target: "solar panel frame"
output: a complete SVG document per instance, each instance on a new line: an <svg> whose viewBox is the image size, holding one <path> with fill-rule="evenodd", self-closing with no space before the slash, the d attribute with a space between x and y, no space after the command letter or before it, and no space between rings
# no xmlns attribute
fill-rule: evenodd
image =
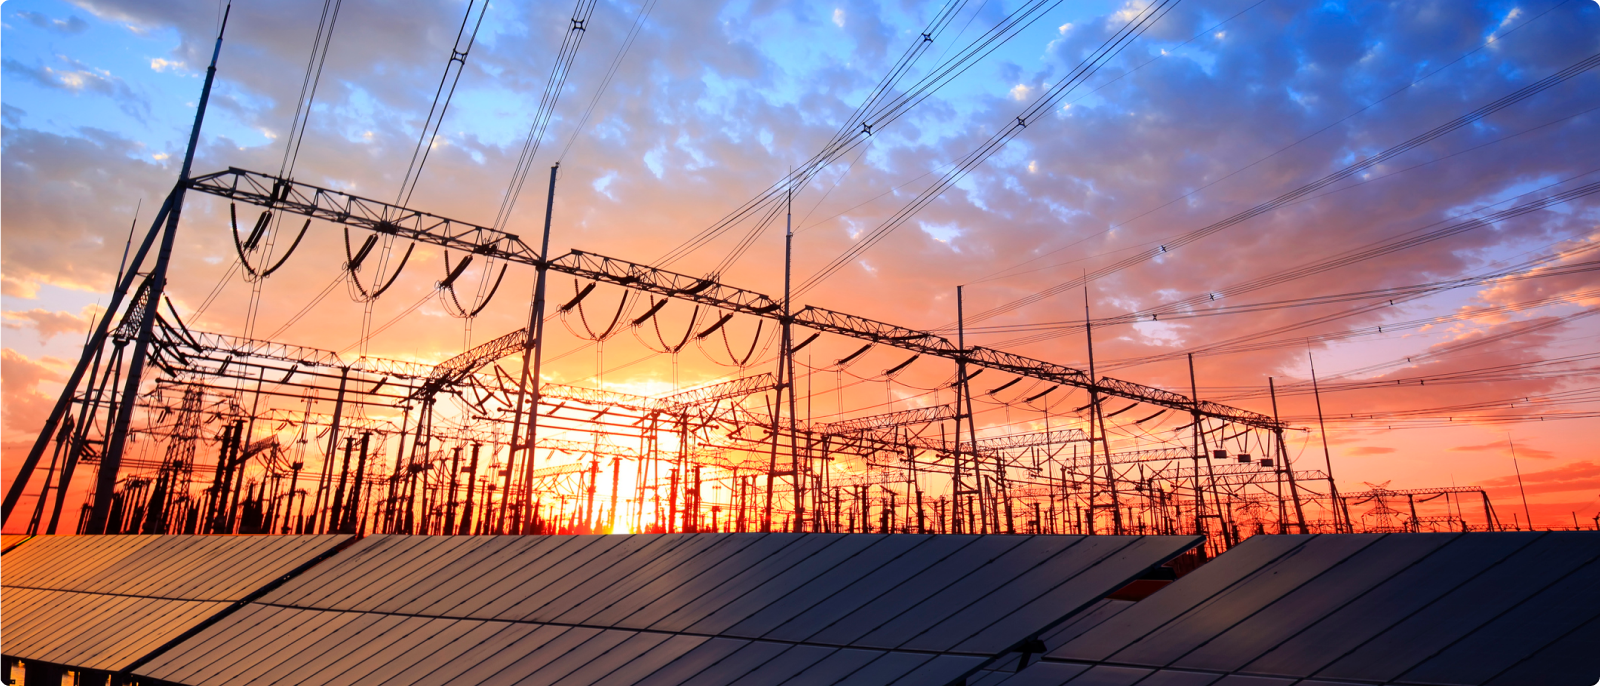
<svg viewBox="0 0 1600 686"><path fill-rule="evenodd" d="M763 540L787 540L791 542L722 581L700 575L681 587L670 590L633 611L613 621L664 631L684 631L731 603L760 588L795 565L842 541L842 534L813 534L805 536L779 537ZM616 615L609 613L595 616L594 621L604 621Z"/></svg>
<svg viewBox="0 0 1600 686"><path fill-rule="evenodd" d="M1234 584L1241 575L1253 572L1283 555L1304 545L1311 536L1283 535L1252 537L1184 577L1182 586L1175 584L1140 602L1104 622L1094 630L1049 651L1046 655L1053 659L1099 662L1143 636L1158 629L1173 617L1193 608Z"/></svg>
<svg viewBox="0 0 1600 686"><path fill-rule="evenodd" d="M817 665L826 661L838 652L838 648L816 645L794 644L739 677L726 682L726 686L769 686L787 681Z"/></svg>
<svg viewBox="0 0 1600 686"><path fill-rule="evenodd" d="M411 629L404 636L377 646L373 651L357 651L340 662L347 667L341 671L328 674L326 680L301 682L308 685L315 683L377 683L426 658L445 646L483 626L484 622L473 620L426 618L415 617L400 626Z"/></svg>
<svg viewBox="0 0 1600 686"><path fill-rule="evenodd" d="M789 644L761 641L746 641L739 648L725 655L720 659L706 666L679 682L670 683L692 683L696 686L726 686L783 653L789 648Z"/></svg>
<svg viewBox="0 0 1600 686"><path fill-rule="evenodd" d="M949 635L947 630L932 634L948 619L994 593L998 589L1084 542L1087 537L1075 536L1031 536L980 564L971 567L962 575L954 578L942 588L877 627L851 644L862 646L888 648L903 648L927 651L942 651L952 648L960 639Z"/></svg>
<svg viewBox="0 0 1600 686"><path fill-rule="evenodd" d="M913 548L888 563L871 571L830 597L786 621L765 635L766 639L808 641L847 646L873 625L864 626L863 618L894 616L920 601L924 596L902 590L934 592L930 588L912 581L936 565L959 553L977 539L972 535L952 538L935 538ZM871 598L863 604L861 598Z"/></svg>
<svg viewBox="0 0 1600 686"><path fill-rule="evenodd" d="M1066 550L985 597L982 601L945 620L949 631L957 631L963 621L977 625L981 618L988 618L988 624L953 646L950 650L991 654L1007 650L1053 625L1084 610L1112 590L1119 588L1204 541L1199 537L1132 537L1125 545L1117 546L1110 537L1095 537ZM995 612L985 614L992 602ZM999 598L1007 598L1005 603L995 602ZM1010 612L998 614L1006 606Z"/></svg>
<svg viewBox="0 0 1600 686"><path fill-rule="evenodd" d="M1186 612L1172 618L1160 627L1113 654L1109 659L1118 663L1159 667L1167 666L1221 631L1247 618L1266 605L1308 582L1329 568L1375 543L1380 536L1318 536L1266 565Z"/></svg>
<svg viewBox="0 0 1600 686"><path fill-rule="evenodd" d="M619 583L624 583L643 567L648 567L652 557L669 554L683 543L644 535L628 535L607 551L559 578L538 587L536 591L518 598L516 594L508 594L508 599L515 601L494 618L518 621L553 621L568 609ZM529 584L537 584L537 579L530 579Z"/></svg>
<svg viewBox="0 0 1600 686"><path fill-rule="evenodd" d="M1500 615L1397 678L1398 682L1433 683L1445 682L1483 683L1510 668L1525 656L1530 655L1600 616L1600 562L1591 561Z"/></svg>
<svg viewBox="0 0 1600 686"><path fill-rule="evenodd" d="M685 628L683 632L713 635L731 635L726 630L748 618L782 597L770 598L758 592L769 587L780 589L793 588L815 579L881 542L886 536L862 534L858 535L840 535L839 540L796 562L700 618Z"/></svg>
<svg viewBox="0 0 1600 686"><path fill-rule="evenodd" d="M838 681L837 686L878 686L894 682L932 661L934 655L922 653L871 651L878 652L879 656Z"/></svg>
<svg viewBox="0 0 1600 686"><path fill-rule="evenodd" d="M781 681L767 682L781 686L805 686L833 684L859 671L886 654L882 651L848 648L838 648L823 659Z"/></svg>
<svg viewBox="0 0 1600 686"><path fill-rule="evenodd" d="M855 583L880 569L893 567L894 563L930 541L932 537L925 535L896 535L887 537L852 557L850 566L837 565L775 597L758 611L719 634L749 638L774 638L779 627L824 602L836 598L842 602L858 604L872 593L868 589L855 588Z"/></svg>
<svg viewBox="0 0 1600 686"><path fill-rule="evenodd" d="M1519 686L1527 684L1558 684L1576 674L1594 674L1593 646L1600 645L1600 617L1570 632L1487 681L1485 686Z"/></svg>
<svg viewBox="0 0 1600 686"><path fill-rule="evenodd" d="M1500 613L1527 599L1539 590L1595 558L1597 552L1592 548L1572 545L1574 540L1555 531L1544 534L1516 555L1493 566L1315 674L1323 678L1359 680L1391 680Z"/></svg>
<svg viewBox="0 0 1600 686"><path fill-rule="evenodd" d="M1534 542L1541 534L1523 532L1459 537L1342 606L1324 615L1242 667L1240 671L1256 674L1292 677L1310 677L1349 651L1353 650L1412 613Z"/></svg>
<svg viewBox="0 0 1600 686"><path fill-rule="evenodd" d="M685 540L658 558L648 560L634 572L624 578L579 598L574 598L542 615L555 622L593 624L638 629L650 628L647 621L630 619L647 605L688 583L719 570L728 571L722 565L753 547L764 551L763 542L776 540L772 534L732 534L715 542L708 539Z"/></svg>
<svg viewBox="0 0 1600 686"><path fill-rule="evenodd" d="M507 662L514 659L514 655L505 653L504 648L539 635L550 635L561 632L562 628L528 624L485 621L484 626L499 628L482 640L461 653L453 660L440 663L431 670L398 676L388 682L397 686L408 684L413 686L470 683L464 675L468 672L491 661Z"/></svg>
<svg viewBox="0 0 1600 686"><path fill-rule="evenodd" d="M527 538L523 537L493 537L482 542L474 553L459 559L454 565L471 565L470 569L479 570L467 583L456 585L441 584L407 600L398 611L417 615L465 617L459 608L490 586L501 581L518 572L520 568L535 564L546 557L555 554L569 546L582 546L586 541L556 537Z"/></svg>
<svg viewBox="0 0 1600 686"><path fill-rule="evenodd" d="M1382 537L1339 563L1330 566L1321 574L1265 605L1255 612L1222 631L1216 632L1204 642L1170 663L1176 667L1227 672L1237 671L1312 624L1458 539L1460 534L1390 534ZM1309 672L1284 676L1310 676Z"/></svg>
<svg viewBox="0 0 1600 686"><path fill-rule="evenodd" d="M552 683L564 686L591 686L616 671L624 665L631 663L641 656L652 651L671 638L671 634L651 632L637 632L608 649L600 656L574 669Z"/></svg>
<svg viewBox="0 0 1600 686"><path fill-rule="evenodd" d="M862 604L886 599L922 614L915 619L946 634L944 642L968 640L993 626L1011 642L1060 618L1017 614L1027 604L1108 592L1122 576L1164 561L1135 549L1181 552L1183 539L1102 538L1039 536L953 537L779 533L552 537L452 537L374 536L361 539L139 668L138 674L178 683L460 683L620 683L623 675L641 676L646 683L947 683L989 661L991 654L935 655L936 650L886 652L893 647L819 643L818 632L870 616ZM140 589L181 588L187 593L226 594L266 562L310 549L304 541L273 541L232 550L198 539L123 550L138 565L201 570L209 583L138 581ZM1093 579L1081 573L1105 561L1137 570L1119 569Z"/></svg>
<svg viewBox="0 0 1600 686"><path fill-rule="evenodd" d="M686 655L712 639L702 636L664 633L642 632L640 636L657 635L667 637L654 647L616 666L614 670L596 679L591 686L632 686Z"/></svg>
<svg viewBox="0 0 1600 686"><path fill-rule="evenodd" d="M601 630L574 648L564 651L542 667L525 675L512 674L512 680L500 683L534 685L556 683L587 665L605 657L613 650L639 634L636 632L621 630Z"/></svg>

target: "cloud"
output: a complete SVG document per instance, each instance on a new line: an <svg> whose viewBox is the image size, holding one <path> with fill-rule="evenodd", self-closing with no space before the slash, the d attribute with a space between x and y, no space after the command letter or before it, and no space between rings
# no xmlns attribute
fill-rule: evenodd
<svg viewBox="0 0 1600 686"><path fill-rule="evenodd" d="M1565 492L1600 491L1600 464L1590 460L1579 460L1546 470L1524 472L1521 477L1522 486L1530 496ZM1500 497L1518 497L1518 478L1514 473L1481 481L1477 484L1507 494Z"/></svg>
<svg viewBox="0 0 1600 686"><path fill-rule="evenodd" d="M79 34L88 28L87 22L75 15L69 17L65 19L52 19L36 12L20 11L13 15L22 19L37 27L62 34Z"/></svg>
<svg viewBox="0 0 1600 686"><path fill-rule="evenodd" d="M86 333L93 317L100 313L101 308L92 305L85 308L81 314L75 315L69 312L53 311L37 308L25 311L6 311L0 314L4 320L4 328L18 330L31 328L37 331L41 343L46 343L55 336L66 333Z"/></svg>
<svg viewBox="0 0 1600 686"><path fill-rule="evenodd" d="M1366 456L1390 454L1397 452L1396 448L1377 446L1359 446L1344 451L1345 454L1352 456Z"/></svg>
<svg viewBox="0 0 1600 686"><path fill-rule="evenodd" d="M1478 445L1460 446L1449 448L1451 452L1486 452L1501 453L1508 457L1513 456L1513 446L1506 441L1495 441ZM1524 444L1514 447L1515 456L1519 458L1548 459L1558 457L1553 451L1543 450Z"/></svg>
<svg viewBox="0 0 1600 686"><path fill-rule="evenodd" d="M803 299L806 303L924 329L954 320L954 284L963 284L968 314L1026 296L1272 198L1600 51L1589 21L1569 3L1462 61L1505 16L1504 8L1466 3L1447 18L1404 4L1281 10L1267 4L1229 20L1226 38L1177 46L1216 22L1181 6L1069 98L1073 108L1044 119L915 215L918 225L962 228L948 243L922 230L900 230ZM897 7L755 4L652 14L560 169L552 244L649 263L720 218L823 147L915 35ZM1339 186L1096 281L1087 294L1098 317L1222 288L1410 232L1550 181L1591 171L1600 126L1587 85L1574 80L1397 159L1360 185ZM975 149L1017 115L1009 84L1057 83L1120 23L1067 7L899 120L795 195L795 275L804 278L909 201L933 171ZM153 159L137 132L29 128L5 110L3 288L6 295L35 295L41 283L106 293L137 201L145 224L175 175L174 160ZM460 18L460 5L403 0L381 5L345 4L294 176L311 183L390 199L399 186ZM441 215L488 224L499 204L568 18L554 4L495 4L444 126L450 144L434 150L412 205ZM261 145L229 140L221 131L288 131L316 22L315 3L236 5L196 170L279 169L288 135ZM1456 278L1539 247L1594 235L1595 197L1276 286L1250 301L1280 300ZM169 52L115 76L47 54L6 53L7 76L77 93L137 92L156 69L207 63L215 29L215 3L87 0L80 5L103 19L144 27L148 36L178 35ZM284 270L264 284L256 335L341 351L359 337L362 308L336 289L295 327L275 332L338 275L344 248L338 227L317 221ZM1338 304L1183 320L1149 335L1128 326L1095 330L1096 361L1125 361L1239 335L1283 338L1343 332L1460 307L1429 300L1273 333L1350 307ZM251 288L233 275L226 202L191 193L175 253L171 289L185 317L219 287L217 303L188 324L206 330L241 332ZM463 348L463 327L426 298L443 274L442 255L420 248L393 291L374 307L377 325L423 300L421 311L372 340L372 354L438 359ZM546 170L569 137L632 23L632 9L601 3L535 166ZM1261 393L1228 402L1266 413L1266 376L1304 378L1304 346L1195 358L1201 394ZM1328 414L1485 402L1574 383L1555 379L1323 394ZM726 272L726 283L772 293L782 289L783 240L744 223L672 267L687 274L707 274L748 234L751 251ZM1476 441L1444 429L1355 448L1440 482L1438 466L1475 453L1438 447ZM1556 355L1587 329L1523 336L1436 360L1430 370L1468 370ZM1330 357L1331 372L1404 357L1472 332L1350 337ZM531 276L514 267L491 307L473 325L473 343L523 326ZM1082 317L1083 290L1075 289L984 325L1028 326ZM1176 390L1189 388L1188 368L1178 362L1127 367L1114 376ZM1015 352L1083 367L1082 336L1007 347ZM540 178L521 196L509 228L528 238L543 225L544 189ZM948 367L924 357L899 378L932 389L949 377ZM595 356L579 354L550 364L562 379L594 375ZM689 349L681 360L685 380L728 373ZM860 347L824 337L806 349L819 361L842 358ZM1514 285L1559 293L1593 285L1581 275ZM659 315L664 330L682 332L691 309L674 302ZM1308 395L1281 397L1284 416L1315 416ZM906 356L875 348L860 368L887 370ZM1056 250L1035 272L990 279L1001 270ZM625 335L608 344L607 361L641 358ZM1567 456L1584 444L1540 436L1541 449ZM1000 3L988 3L973 21L974 30L1001 20ZM968 329L969 344L991 345L1014 335ZM626 374L669 379L666 364L630 367ZM1450 66L1375 107L1362 109L1441 65ZM1142 427L1159 434L1183 423L1171 413ZM882 384L861 384L860 398L881 403ZM619 293L603 285L589 303L615 303ZM727 329L748 338L754 325L739 317ZM186 132L187 121L162 121L151 128ZM1528 300L1507 286L1485 297ZM1067 410L1088 401L1061 391ZM1461 479L1498 476L1499 466Z"/></svg>
<svg viewBox="0 0 1600 686"><path fill-rule="evenodd" d="M37 431L47 414L54 398L48 396L38 388L43 383L59 381L63 378L59 373L45 364L34 360L9 348L0 349L0 397L4 401L0 408L0 424L10 431Z"/></svg>
<svg viewBox="0 0 1600 686"><path fill-rule="evenodd" d="M149 115L149 103L143 96L137 93L122 79L105 70L92 68L77 61L61 56L59 60L66 65L61 69L42 64L28 65L9 57L0 60L0 67L4 72L46 88L64 90L76 94L93 93L111 98L128 114L138 116Z"/></svg>

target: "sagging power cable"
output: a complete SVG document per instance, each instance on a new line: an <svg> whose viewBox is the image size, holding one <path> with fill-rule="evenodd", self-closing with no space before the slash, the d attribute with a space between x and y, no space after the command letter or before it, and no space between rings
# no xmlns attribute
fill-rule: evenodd
<svg viewBox="0 0 1600 686"><path fill-rule="evenodd" d="M980 146L960 159L956 166L939 178L904 207L864 235L851 247L810 276L793 290L796 295L806 293L849 264L883 239L1014 139L1031 124L1053 112L1065 97L1081 85L1152 25L1164 17L1178 0L1161 0L1148 5L1115 32L1066 76L1046 90L1017 116L992 135Z"/></svg>
<svg viewBox="0 0 1600 686"><path fill-rule="evenodd" d="M756 218L757 226L751 230L757 234L774 220L788 193L793 189L803 188L815 175L883 130L915 107L1061 4L1061 0L1030 0L903 91L895 95L897 85L916 58L935 42L957 15L961 5L947 5L940 12L853 115L843 123L823 150L757 196L659 258L655 264L665 267L684 258L748 219ZM737 248L722 264L730 265L744 250ZM740 242L747 248L750 240Z"/></svg>
<svg viewBox="0 0 1600 686"><path fill-rule="evenodd" d="M968 315L968 323L985 321L1068 291L1074 291L1090 281L1114 274L1268 213L1370 169L1400 155L1460 129L1470 126L1499 111L1523 101L1600 66L1600 54L1594 54L1533 83L1384 150L1260 204L1224 219L1186 233L1078 277L1001 305ZM948 325L934 331L944 331L954 325Z"/></svg>
<svg viewBox="0 0 1600 686"><path fill-rule="evenodd" d="M541 143L569 74L598 0L577 0L568 27L520 154L505 195L492 226L498 230L504 230L508 223L516 202L531 170Z"/></svg>

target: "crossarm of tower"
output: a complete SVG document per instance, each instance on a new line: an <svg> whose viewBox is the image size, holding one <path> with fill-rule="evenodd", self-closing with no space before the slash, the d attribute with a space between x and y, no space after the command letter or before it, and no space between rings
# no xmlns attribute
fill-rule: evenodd
<svg viewBox="0 0 1600 686"><path fill-rule="evenodd" d="M656 398L655 403L659 409L670 411L693 405L702 405L722 400L740 398L770 390L776 386L776 380L771 373L762 373L723 382L712 383Z"/></svg>
<svg viewBox="0 0 1600 686"><path fill-rule="evenodd" d="M392 236L534 266L582 278L705 305L725 311L784 321L786 317L779 301L763 294L723 284L714 278L690 276L624 260L575 250L554 260L542 257L514 234L258 172L232 168L225 171L194 177L189 183L192 190ZM831 333L1068 386L1095 390L1103 394L1193 413L1258 428L1283 429L1283 423L1263 414L1206 401L1197 402L1180 394L1115 379L1093 379L1083 370L980 347L963 350L938 335L807 305L786 318L794 324L820 332Z"/></svg>

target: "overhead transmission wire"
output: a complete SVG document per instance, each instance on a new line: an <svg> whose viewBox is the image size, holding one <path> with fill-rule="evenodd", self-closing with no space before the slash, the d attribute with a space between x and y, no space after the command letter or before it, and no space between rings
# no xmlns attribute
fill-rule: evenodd
<svg viewBox="0 0 1600 686"><path fill-rule="evenodd" d="M427 116L421 129L403 180L396 197L396 205L407 206L420 178L425 165L465 67L467 59L482 25L490 0L484 0L480 6L477 0L469 0L451 50L451 56L447 61ZM465 32L475 7L479 10L470 35ZM462 37L466 35L466 44L462 44Z"/></svg>
<svg viewBox="0 0 1600 686"><path fill-rule="evenodd" d="M967 322L979 322L1008 313L1067 291L1076 290L1090 281L1103 278L1151 260L1174 249L1180 248L1285 206L1455 131L1472 125L1492 114L1523 101L1584 73L1600 65L1600 53L1585 58L1570 66L1467 113L1445 122L1425 132L1272 199L1224 219L1175 237L1158 246L1085 273L1081 276L992 308L968 315ZM949 330L950 324L934 331Z"/></svg>
<svg viewBox="0 0 1600 686"><path fill-rule="evenodd" d="M315 96L325 64L333 33L343 0L325 0L307 63L289 133L285 138L285 149L278 174L279 178L288 178L292 175L310 118ZM220 295L224 287L244 264L242 256L231 263L216 285L191 317L197 319L204 314ZM259 311L260 291L259 282L263 279L251 279L253 284L251 297L247 307L245 330L246 338L252 334ZM268 260L277 232L277 226L266 238ZM281 223L281 216L276 219Z"/></svg>
<svg viewBox="0 0 1600 686"><path fill-rule="evenodd" d="M1574 113L1497 138L1388 173L1371 177L1308 197L1290 204L1291 206L1313 201L1389 179L1451 159L1487 148L1600 110L1600 104ZM1007 274L998 273L969 282L970 285L1002 280L1025 274L1048 270L1095 259L1144 247L1164 243L1166 239L1153 239L1141 243L1092 255ZM1072 245L1105 233L1100 232L1076 242Z"/></svg>
<svg viewBox="0 0 1600 686"><path fill-rule="evenodd" d="M966 4L966 0L948 0L932 19L927 29L919 35L851 115L839 127L823 149L809 161L806 171L797 174L793 169L785 179L783 208L786 213L794 189L804 188L814 177L872 134L874 125L867 120L909 73L917 62L942 35ZM765 200L769 207L713 270L714 275L724 273L747 252L780 214L776 192L780 188L771 188Z"/></svg>
<svg viewBox="0 0 1600 686"><path fill-rule="evenodd" d="M842 123L835 135L821 151L756 197L670 251L655 262L660 266L668 266L703 247L744 221L762 212L771 215L777 211L773 206L782 203L790 190L802 187L820 171L898 119L1042 17L1049 10L1061 4L1062 0L1030 0L898 95L893 95L894 88L911 64L943 32L958 13L961 5L947 4L874 90L851 117Z"/></svg>
<svg viewBox="0 0 1600 686"><path fill-rule="evenodd" d="M295 167L325 63L340 9L343 0L324 0L324 5L303 81L294 120L279 172L280 178L288 178Z"/></svg>
<svg viewBox="0 0 1600 686"><path fill-rule="evenodd" d="M1402 237L1362 249L1356 249L1307 265L1258 278L1217 291L1148 308L1132 315L1137 321L1149 316L1150 321L1159 321L1159 315L1179 311L1188 311L1202 303L1267 288L1405 250L1410 248L1445 239L1538 211L1561 205L1576 199L1600 193L1600 181L1587 184L1481 217L1453 224L1419 235ZM1004 341L1001 346L1023 345L1053 339L1065 334L1060 329ZM1447 218L1429 226L1445 223Z"/></svg>
<svg viewBox="0 0 1600 686"><path fill-rule="evenodd" d="M1195 317L1197 306L1267 288L1459 235L1600 192L1600 182L1594 182L1556 193L1480 217L1453 224L1449 222L1486 209L1524 199L1600 170L1598 168L1480 208L1436 221L1387 240L1370 243L1326 258L1184 299L1171 301L1103 321L1114 323L1145 321L1159 321L1161 315L1184 313ZM1050 326L1040 333L1001 342L1000 346L1017 346L1048 340L1082 329L1081 322L1064 326ZM1028 331L1033 325L973 327L969 331L980 332ZM1494 275L1444 282L1465 285Z"/></svg>
<svg viewBox="0 0 1600 686"><path fill-rule="evenodd" d="M1363 336L1389 334L1420 329L1443 324L1475 320L1485 316L1517 313L1535 309L1570 304L1585 298L1600 297L1600 290L1588 290L1507 304L1465 309L1439 316L1373 325L1310 336L1262 341L1261 339L1316 325L1371 312L1390 305L1381 303L1289 325L1187 350L1136 358L1107 360L1102 366L1109 371L1158 362L1181 359L1187 354L1221 355L1263 351L1303 345L1307 342L1323 343L1346 340ZM1588 272L1600 268L1600 263L1583 270Z"/></svg>
<svg viewBox="0 0 1600 686"><path fill-rule="evenodd" d="M1483 43L1465 53L1399 88L1316 130L1250 163L1126 220L1112 225L1106 229L1076 240L1069 244L1041 254L990 274L972 283L979 283L1013 276L1028 272L1007 273L1014 269L1072 248L1093 237L1103 235L1190 197L1277 156L1331 129L1412 88L1502 39L1537 21L1571 0L1560 0L1544 11L1508 30L1502 32L1498 31Z"/></svg>
<svg viewBox="0 0 1600 686"><path fill-rule="evenodd" d="M1360 328L1302 337L1256 342L1264 338L1373 311L1390 305L1384 303L1359 308L1284 326L1190 349L1143 357L1108 360L1103 366L1108 370L1122 369L1157 362L1182 359L1189 354L1220 355L1300 346L1310 342L1332 342L1370 335L1389 334L1419 329L1442 324L1475 320L1484 316L1513 314L1549 307L1571 304L1590 298L1600 297L1600 290L1592 289L1506 304L1462 309L1445 315L1365 326ZM1592 266L1584 271L1593 271L1600 266Z"/></svg>
<svg viewBox="0 0 1600 686"><path fill-rule="evenodd" d="M476 0L469 0L432 102L427 117L424 122L397 196L396 204L407 207L418 184L427 160L438 139L438 132L446 115L489 6L489 0L484 0L480 6ZM496 292L505 272L503 265L500 276L492 280L494 257L487 258L484 271L470 305L463 306L458 298L455 283L472 257L463 257L463 263L451 267L447 249L445 255L446 278L435 285L447 314L463 320L463 348L470 348L473 322ZM471 21L474 8L478 10L477 22ZM466 29L469 22L474 25L469 35Z"/></svg>
<svg viewBox="0 0 1600 686"><path fill-rule="evenodd" d="M503 231L508 224L518 197L532 169L533 163L554 112L555 107L563 89L595 8L598 0L576 0L569 26L559 50L509 184L492 227Z"/></svg>
<svg viewBox="0 0 1600 686"><path fill-rule="evenodd" d="M1421 388L1430 385L1451 385L1465 383L1498 383L1574 377L1591 376L1600 371L1600 367L1591 366L1581 368L1539 369L1543 367L1558 367L1600 360L1600 351L1568 356L1446 372L1397 378L1371 379L1337 383L1319 384L1317 392L1324 394L1335 392L1376 389L1387 389L1412 386ZM1313 391L1308 382L1278 388L1278 396L1285 397L1312 395ZM1586 392L1600 394L1600 388L1586 388ZM1253 395L1236 397L1260 397L1259 392Z"/></svg>
<svg viewBox="0 0 1600 686"><path fill-rule="evenodd" d="M643 0L634 21L589 103L578 120L566 143L557 159L563 161L584 130L586 125L619 69L642 29L648 17L659 0Z"/></svg>
<svg viewBox="0 0 1600 686"><path fill-rule="evenodd" d="M989 137L983 144L962 158L953 169L943 175L899 211L860 238L855 244L798 285L793 291L797 295L805 293L853 262L861 254L875 245L925 207L1017 136L1031 124L1053 112L1064 98L1083 83L1171 9L1178 0L1158 0L1144 8L1094 51L1066 76L1049 88L1009 124Z"/></svg>
<svg viewBox="0 0 1600 686"><path fill-rule="evenodd" d="M1510 270L1499 270L1492 274L1387 288L1256 302L1167 315L1166 321L1263 312L1361 301L1380 307L1391 307L1399 303L1464 287L1563 276L1600 270L1600 259L1542 270L1520 266ZM1006 325L968 329L968 334L1046 331L1082 330L1084 321L1076 321L1021 325ZM1095 327L1141 322L1145 320L1132 314L1093 320ZM1549 256L1535 261L1540 265L1559 256ZM1443 321L1437 317L1426 321ZM1550 296L1558 299L1566 296Z"/></svg>

